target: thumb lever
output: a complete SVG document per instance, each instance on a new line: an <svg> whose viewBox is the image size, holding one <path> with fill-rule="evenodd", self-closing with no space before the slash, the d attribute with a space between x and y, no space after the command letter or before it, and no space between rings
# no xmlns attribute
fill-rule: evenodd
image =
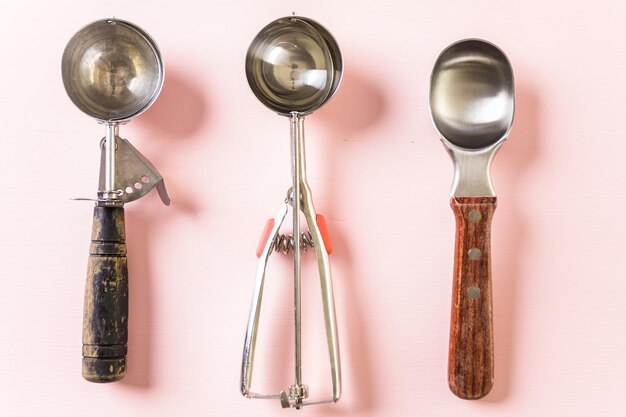
<svg viewBox="0 0 626 417"><path fill-rule="evenodd" d="M116 150L115 185L121 203L124 204L138 199L149 193L155 186L162 201L165 205L170 205L170 199L166 189L163 177L156 169L129 141L116 135ZM107 191L105 185L105 159L104 138L101 144L101 157L99 181L98 195L100 196Z"/></svg>

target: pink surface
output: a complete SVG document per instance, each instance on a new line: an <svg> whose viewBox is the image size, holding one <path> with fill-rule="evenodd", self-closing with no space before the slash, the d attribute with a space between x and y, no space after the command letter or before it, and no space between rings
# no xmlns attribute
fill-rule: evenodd
<svg viewBox="0 0 626 417"><path fill-rule="evenodd" d="M335 35L345 58L345 78L337 97L306 121L309 176L318 211L326 216L334 248L332 262L343 365L344 394L339 404L300 410L299 415L332 416L624 416L626 282L624 275L626 197L623 192L626 28L623 2L471 1L430 2L324 1L298 3L279 1L125 1L87 2L58 1L25 1L4 6L0 37L0 117L3 140L0 162L3 196L0 248L0 417L113 416L271 416L291 413L274 402L245 400L238 392L241 351L257 260L254 253L263 224L279 207L290 182L288 122L265 109L249 90L242 67L249 42L266 23L294 11L319 21ZM127 206L131 307L128 375L121 383L92 385L80 377L82 302L92 210L90 203L69 201L70 197L93 197L96 191L101 127L77 110L65 95L60 76L60 54L73 33L88 22L111 15L129 20L145 28L159 44L167 65L166 87L153 108L121 130L163 173L172 198L172 207L162 207L155 194ZM512 133L493 163L493 179L499 198L493 228L496 383L490 396L472 403L455 398L446 387L446 368L452 269L454 221L448 197L453 167L430 122L427 101L430 70L440 50L465 37L482 37L500 46L510 58L516 75L516 118ZM263 337L255 383L279 389L292 382L290 332L289 263L275 256ZM316 277L309 273L306 283L305 377L313 388L327 383Z"/></svg>

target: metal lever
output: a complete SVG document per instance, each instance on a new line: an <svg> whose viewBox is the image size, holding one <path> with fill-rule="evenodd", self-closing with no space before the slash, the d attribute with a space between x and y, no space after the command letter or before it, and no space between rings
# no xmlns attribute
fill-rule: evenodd
<svg viewBox="0 0 626 417"><path fill-rule="evenodd" d="M115 135L114 189L110 189L107 185L108 171L107 154L107 146L108 138L104 138L101 143L101 158L98 193L99 200L113 191L116 196L115 200L119 203L124 204L138 199L146 195L155 187L163 203L169 206L170 200L163 178L153 165L127 140Z"/></svg>
<svg viewBox="0 0 626 417"><path fill-rule="evenodd" d="M260 256L256 276L256 282L251 305L244 347L241 376L241 393L248 398L280 399L283 408L300 408L304 406L338 401L341 395L341 382L339 350L330 265L327 249L313 204L311 191L306 179L303 126L304 117L294 112L291 118L293 192L288 192L288 197L276 216ZM293 237L294 273L294 315L295 337L295 383L278 394L260 394L251 391L252 376L259 321L267 263L272 252L281 227L286 217L289 205L293 206ZM301 289L300 258L301 254L300 243L300 212L304 213L313 241L313 246L316 254L320 279L324 316L332 379L332 398L305 402L309 394L308 387L302 383L301 326Z"/></svg>

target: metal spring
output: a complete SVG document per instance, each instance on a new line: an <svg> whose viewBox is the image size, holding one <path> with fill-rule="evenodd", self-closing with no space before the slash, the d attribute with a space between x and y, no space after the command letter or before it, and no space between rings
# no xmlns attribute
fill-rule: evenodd
<svg viewBox="0 0 626 417"><path fill-rule="evenodd" d="M294 247L294 240L292 235L278 234L275 239L272 245L274 251L278 252L279 251L286 255L293 251ZM313 239L311 234L308 230L307 232L301 233L300 244L301 253L305 253L310 248L314 248L314 244Z"/></svg>

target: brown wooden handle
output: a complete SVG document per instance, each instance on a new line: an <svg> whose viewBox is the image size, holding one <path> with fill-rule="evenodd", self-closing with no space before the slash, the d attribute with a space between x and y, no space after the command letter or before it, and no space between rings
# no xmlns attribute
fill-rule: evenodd
<svg viewBox="0 0 626 417"><path fill-rule="evenodd" d="M488 394L494 383L494 356L493 341L490 238L492 217L496 207L496 197L453 197L450 202L456 218L456 232L452 305L448 368L448 380L451 391L461 399L478 399Z"/></svg>
<svg viewBox="0 0 626 417"><path fill-rule="evenodd" d="M124 209L120 207L102 207L96 206L94 212L92 234L85 291L83 326L83 349L82 372L84 379L93 382L114 382L125 376L128 333L128 276L125 237Z"/></svg>

